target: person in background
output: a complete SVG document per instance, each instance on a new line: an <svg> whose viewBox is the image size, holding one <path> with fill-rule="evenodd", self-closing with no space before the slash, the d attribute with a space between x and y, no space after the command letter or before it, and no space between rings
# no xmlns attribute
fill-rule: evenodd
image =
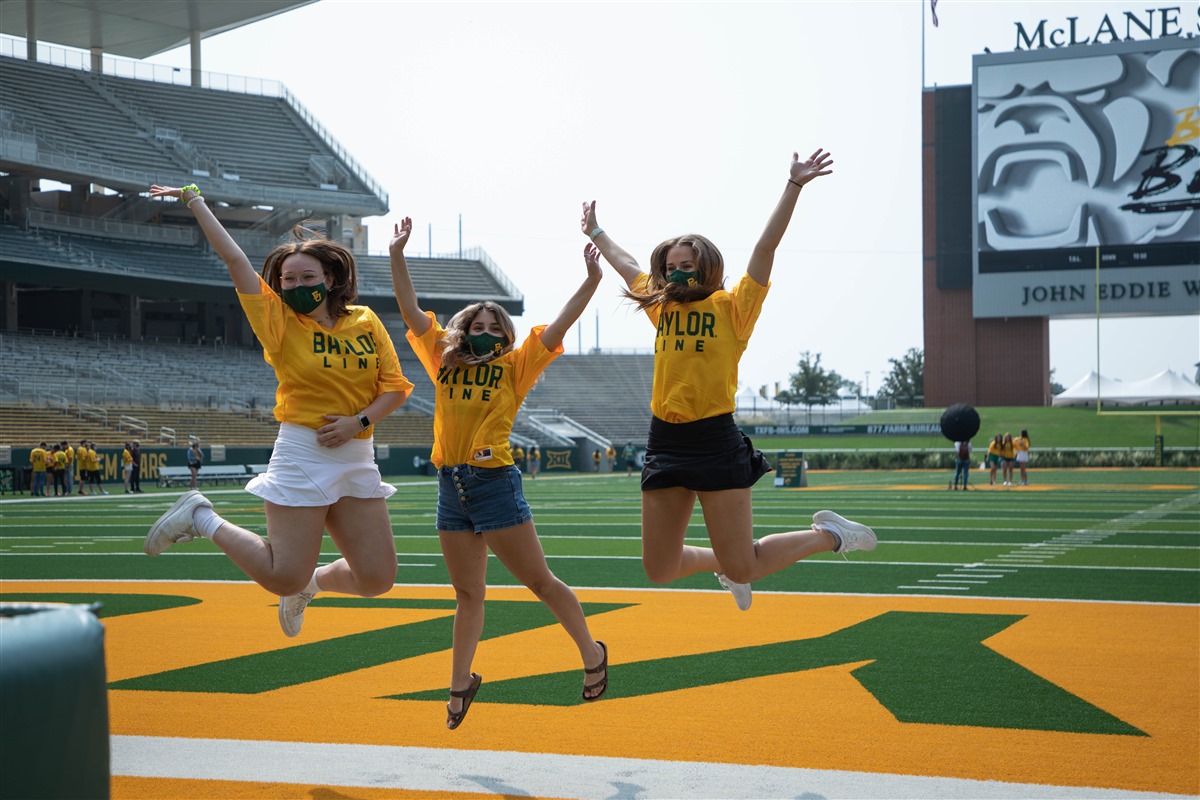
<svg viewBox="0 0 1200 800"><path fill-rule="evenodd" d="M207 205L195 184L180 188L153 186L150 195L182 199L195 217L211 248L224 261L246 318L278 380L274 414L280 425L267 470L251 479L245 490L262 499L266 520L266 538L221 518L200 491L186 491L146 534L144 553L156 557L174 544L206 537L257 584L279 597L278 622L286 637L300 634L306 608L320 590L371 598L391 590L397 573L396 547L386 500L396 488L383 482L374 457L373 426L398 408L414 388L404 376L387 328L368 306L356 305L358 269L352 252L344 246L298 228L294 240L276 246L268 253L260 274ZM321 549L326 529L341 557L321 566Z"/></svg>
<svg viewBox="0 0 1200 800"><path fill-rule="evenodd" d="M48 473L52 462L53 465L53 480L55 496L57 497L65 495L66 455L60 444L52 445L51 457L52 461L48 463Z"/></svg>
<svg viewBox="0 0 1200 800"><path fill-rule="evenodd" d="M518 444L511 449L514 466L520 471L524 471L526 454L523 448Z"/></svg>
<svg viewBox="0 0 1200 800"><path fill-rule="evenodd" d="M614 462L618 453L610 443L606 448L605 455L609 472L613 471Z"/></svg>
<svg viewBox="0 0 1200 800"><path fill-rule="evenodd" d="M1027 429L1021 429L1019 437L1014 440L1015 460L1020 473L1020 486L1028 486L1027 468L1029 463L1031 443Z"/></svg>
<svg viewBox="0 0 1200 800"><path fill-rule="evenodd" d="M634 470L636 466L636 450L632 442L628 442L622 450L622 455L627 471L627 476L632 476Z"/></svg>
<svg viewBox="0 0 1200 800"><path fill-rule="evenodd" d="M972 446L970 441L954 442L955 464L955 473L951 488L957 491L961 479L961 487L965 492L968 488L968 482L971 465Z"/></svg>
<svg viewBox="0 0 1200 800"><path fill-rule="evenodd" d="M724 288L724 258L712 242L699 235L676 236L659 244L651 255L648 273L597 222L595 202L584 202L580 228L627 283L626 297L645 313L656 334L650 426L642 475L642 562L649 580L661 585L703 571L713 571L742 611L751 607L751 583L817 553L875 549L878 540L871 528L826 510L815 512L811 529L776 533L755 541L750 487L772 467L733 421L740 358L746 348L768 290L776 252L805 184L831 172L832 159L821 149L802 162L794 152L781 195L749 257L746 273L730 291ZM700 502L711 548L684 544L696 501ZM704 169L698 167L689 179L700 177Z"/></svg>
<svg viewBox="0 0 1200 800"><path fill-rule="evenodd" d="M65 495L70 496L73 491L74 475L76 471L76 456L75 451L66 439L60 443L60 448L65 455L66 461L64 473Z"/></svg>
<svg viewBox="0 0 1200 800"><path fill-rule="evenodd" d="M78 486L77 494L82 495L89 494L85 490L91 479L91 473L92 467L86 440L81 440L78 447L75 451L76 457L76 478Z"/></svg>
<svg viewBox="0 0 1200 800"><path fill-rule="evenodd" d="M1002 434L996 434L989 444L986 457L986 462L989 469L989 485L995 485L997 472L1000 467L1003 438Z"/></svg>
<svg viewBox="0 0 1200 800"><path fill-rule="evenodd" d="M1014 466L1015 462L1015 447L1013 438L1010 432L1005 432L1001 442L1001 451L1003 482L1003 486L1012 486Z"/></svg>
<svg viewBox="0 0 1200 800"><path fill-rule="evenodd" d="M531 479L536 479L538 473L540 469L540 450L536 442L532 444L527 457L528 469Z"/></svg>
<svg viewBox="0 0 1200 800"><path fill-rule="evenodd" d="M130 491L133 493L142 493L140 487L141 459L140 440L135 439L132 442L130 449L132 460L132 468L130 478Z"/></svg>
<svg viewBox="0 0 1200 800"><path fill-rule="evenodd" d="M124 493L130 493L131 489L131 478L133 470L133 457L130 443L125 441L121 455L122 463L122 471L124 483Z"/></svg>
<svg viewBox="0 0 1200 800"><path fill-rule="evenodd" d="M397 226L389 247L394 292L408 331L406 336L436 389L432 461L439 471L436 529L457 602L452 637L451 677L446 726L453 731L463 722L483 679L471 669L483 628L488 554L491 550L506 568L549 609L578 648L585 674L582 699L597 701L608 687L608 651L605 644L593 638L577 596L549 569L509 446L512 425L523 401L549 364L565 351L561 340L586 307L602 277L597 249L589 245L584 250L586 278L551 324L535 326L520 343L509 314L494 301L471 303L452 317L443 329L434 313L421 310L403 251L412 231L412 220L406 216Z"/></svg>
<svg viewBox="0 0 1200 800"><path fill-rule="evenodd" d="M203 455L198 442L192 442L187 453L187 462L190 472L190 487L193 491L198 488L198 474L203 462Z"/></svg>
<svg viewBox="0 0 1200 800"><path fill-rule="evenodd" d="M599 449L595 449L592 454L592 458L595 472L599 473L601 468L601 452Z"/></svg>
<svg viewBox="0 0 1200 800"><path fill-rule="evenodd" d="M37 446L31 449L30 456L30 462L32 470L30 492L31 496L46 497L47 469L49 454L46 449L46 442L40 442Z"/></svg>
<svg viewBox="0 0 1200 800"><path fill-rule="evenodd" d="M95 494L101 494L106 495L109 493L102 487L102 470L100 458L96 450L94 441L89 441L88 446L88 456L92 471L91 474L91 482L95 489Z"/></svg>

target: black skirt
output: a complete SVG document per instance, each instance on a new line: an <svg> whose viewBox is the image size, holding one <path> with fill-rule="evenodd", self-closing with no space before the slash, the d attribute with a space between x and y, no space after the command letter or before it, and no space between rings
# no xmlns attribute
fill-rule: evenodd
<svg viewBox="0 0 1200 800"><path fill-rule="evenodd" d="M681 486L694 491L716 491L751 487L762 476L773 469L764 456L734 423L732 413L686 423L669 423L655 417L651 421L641 482L642 491Z"/></svg>

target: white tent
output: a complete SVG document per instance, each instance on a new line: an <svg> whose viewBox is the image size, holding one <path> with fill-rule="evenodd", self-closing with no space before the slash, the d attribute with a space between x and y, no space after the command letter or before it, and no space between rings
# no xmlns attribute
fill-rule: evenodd
<svg viewBox="0 0 1200 800"><path fill-rule="evenodd" d="M1163 405L1200 404L1200 386L1169 369L1143 380L1126 383L1106 378L1093 371L1089 372L1073 385L1054 397L1052 406L1095 405L1098 393L1103 404L1122 405Z"/></svg>
<svg viewBox="0 0 1200 800"><path fill-rule="evenodd" d="M1052 406L1094 405L1096 401L1099 387L1099 393L1103 400L1107 400L1111 398L1120 386L1119 382L1100 376L1096 371L1089 371L1085 376L1053 398Z"/></svg>
<svg viewBox="0 0 1200 800"><path fill-rule="evenodd" d="M1165 405L1192 404L1200 403L1200 386L1169 369L1141 381L1123 384L1123 390L1117 402L1132 404Z"/></svg>

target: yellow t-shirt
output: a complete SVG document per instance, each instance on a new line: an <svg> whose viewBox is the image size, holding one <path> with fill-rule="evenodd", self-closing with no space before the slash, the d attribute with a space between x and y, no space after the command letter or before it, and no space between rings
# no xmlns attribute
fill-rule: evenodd
<svg viewBox="0 0 1200 800"><path fill-rule="evenodd" d="M1030 440L1024 437L1018 437L1012 441L1016 452L1027 452L1030 448Z"/></svg>
<svg viewBox="0 0 1200 800"><path fill-rule="evenodd" d="M1015 457L1014 448L1014 442L1010 440L1011 441L1006 441L1001 444L1001 457L1007 460L1011 460Z"/></svg>
<svg viewBox="0 0 1200 800"><path fill-rule="evenodd" d="M122 460L123 466L131 466L133 462L133 457L131 451L128 449L124 449L122 453Z"/></svg>
<svg viewBox="0 0 1200 800"><path fill-rule="evenodd" d="M64 470L68 463L67 457L64 451L60 450L53 454L54 464L56 470Z"/></svg>
<svg viewBox="0 0 1200 800"><path fill-rule="evenodd" d="M990 456L994 455L999 456L1001 453L1001 445L993 439L989 443L987 454Z"/></svg>
<svg viewBox="0 0 1200 800"><path fill-rule="evenodd" d="M237 294L254 332L264 349L264 358L275 370L278 382L274 415L277 420L316 429L330 423L323 415L357 415L384 392L402 392L407 397L414 386L403 376L390 336L377 316L366 306L348 306L348 315L339 318L331 331L313 320L291 310L260 276L260 294ZM374 426L357 433L356 438L369 438Z"/></svg>
<svg viewBox="0 0 1200 800"><path fill-rule="evenodd" d="M689 422L734 412L738 379L738 363L747 346L769 288L759 284L748 275L744 275L731 291L719 290L703 300L685 304L670 303L646 309L647 317L657 327L651 409L655 417L671 423ZM644 273L634 282L633 292L643 291L650 277Z"/></svg>
<svg viewBox="0 0 1200 800"><path fill-rule="evenodd" d="M75 452L73 448L68 445L63 452L64 452L66 460L66 465L69 466L73 465L75 458Z"/></svg>
<svg viewBox="0 0 1200 800"><path fill-rule="evenodd" d="M434 443L430 460L439 468L446 465L469 464L482 467L510 466L514 463L508 442L515 416L524 399L546 367L565 350L561 344L554 350L548 350L539 338L545 326L535 326L521 345L485 364L443 368L437 344L446 334L432 312L426 312L432 323L431 327L419 338L411 330L405 335L435 386Z"/></svg>
<svg viewBox="0 0 1200 800"><path fill-rule="evenodd" d="M30 457L30 462L32 466L33 472L46 472L47 452L42 448L36 447L31 450Z"/></svg>
<svg viewBox="0 0 1200 800"><path fill-rule="evenodd" d="M98 455L94 448L88 447L88 454L91 471L100 471L100 463Z"/></svg>

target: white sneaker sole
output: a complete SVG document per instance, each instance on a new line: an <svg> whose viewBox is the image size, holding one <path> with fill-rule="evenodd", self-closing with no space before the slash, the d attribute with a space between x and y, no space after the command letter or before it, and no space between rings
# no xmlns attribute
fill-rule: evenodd
<svg viewBox="0 0 1200 800"><path fill-rule="evenodd" d="M720 573L714 573L719 581L720 585L731 593L739 610L744 611L748 610L751 606L753 598L751 584L740 584L732 581Z"/></svg>
<svg viewBox="0 0 1200 800"><path fill-rule="evenodd" d="M151 556L156 556L167 550L174 544L192 541L195 537L192 533L175 540L167 540L166 544L160 547L161 539L167 536L164 529L180 509L192 501L197 492L189 491L180 496L164 514L157 520L148 533L144 541L144 554Z"/></svg>
<svg viewBox="0 0 1200 800"><path fill-rule="evenodd" d="M860 551L866 552L875 550L877 546L877 538L872 529L865 525L847 519L831 511L824 510L816 512L813 516L814 528L823 523L836 527L843 540L842 549L833 551L841 553ZM853 536L856 541L855 547L846 547L847 534Z"/></svg>

